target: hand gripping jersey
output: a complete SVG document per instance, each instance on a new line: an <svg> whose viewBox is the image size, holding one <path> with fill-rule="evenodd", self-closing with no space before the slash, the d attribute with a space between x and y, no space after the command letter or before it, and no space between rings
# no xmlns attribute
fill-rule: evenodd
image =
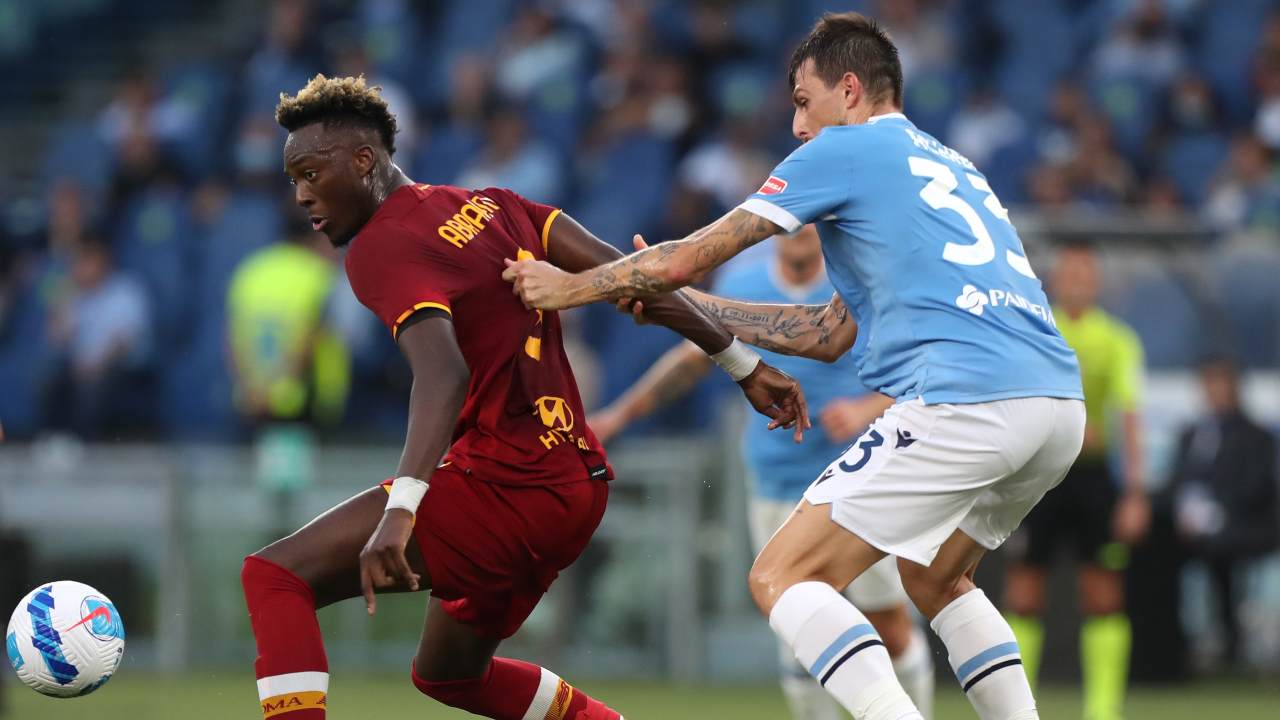
<svg viewBox="0 0 1280 720"><path fill-rule="evenodd" d="M502 277L504 258L545 260L548 232L559 210L527 200L506 189L469 190L450 186L403 186L391 194L353 241L346 257L346 270L356 297L382 320L395 337L410 315L430 307L450 314L459 347L471 373L467 393L445 462L455 464L477 480L510 485L546 485L613 476L600 444L587 426L578 390L562 345L561 325L557 313L527 310Z"/></svg>
<svg viewBox="0 0 1280 720"><path fill-rule="evenodd" d="M1082 398L1077 360L1058 332L1041 284L1034 274L1007 213L980 172L966 158L915 127L904 115L896 113L874 117L865 125L827 127L782 162L759 190L739 206L792 232L808 222L817 222L830 279L859 322L859 341L854 351L863 384L900 401L921 398L926 404L973 403L1024 397Z"/></svg>

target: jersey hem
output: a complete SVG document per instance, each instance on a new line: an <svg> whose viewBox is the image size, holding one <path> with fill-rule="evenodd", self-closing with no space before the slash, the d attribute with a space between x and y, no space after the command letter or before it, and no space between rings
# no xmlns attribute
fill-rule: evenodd
<svg viewBox="0 0 1280 720"><path fill-rule="evenodd" d="M747 198L737 208L764 218L781 227L788 232L796 232L804 225L792 213L779 206L757 197Z"/></svg>
<svg viewBox="0 0 1280 720"><path fill-rule="evenodd" d="M1014 399L1041 397L1083 401L1084 397L1082 392L1077 390L1066 390L1059 388L1031 388L972 395L957 393L920 393L907 398L898 398L894 402L901 402L918 398L926 405L953 404L959 405L983 403Z"/></svg>

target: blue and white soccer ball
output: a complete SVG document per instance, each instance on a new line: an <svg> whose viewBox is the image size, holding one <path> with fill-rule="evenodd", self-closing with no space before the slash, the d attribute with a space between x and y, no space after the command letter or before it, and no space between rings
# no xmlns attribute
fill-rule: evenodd
<svg viewBox="0 0 1280 720"><path fill-rule="evenodd" d="M30 592L13 612L6 633L7 655L19 678L32 689L51 697L76 697L89 694L105 684L117 669L124 653L125 637L123 622L114 605L103 595L90 586L75 581L58 581L43 584Z"/></svg>

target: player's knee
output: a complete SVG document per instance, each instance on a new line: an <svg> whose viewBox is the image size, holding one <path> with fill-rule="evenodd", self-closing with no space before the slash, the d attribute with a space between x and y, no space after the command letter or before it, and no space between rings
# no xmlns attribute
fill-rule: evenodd
<svg viewBox="0 0 1280 720"><path fill-rule="evenodd" d="M483 700L486 684L484 676L466 679L437 680L425 678L419 675L416 664L411 670L411 678L414 685L421 693L441 703L460 709L469 711L474 708Z"/></svg>
<svg viewBox="0 0 1280 720"><path fill-rule="evenodd" d="M274 593L294 593L305 597L314 603L314 594L310 585L287 568L262 555L255 553L245 558L242 564L241 575L241 583L247 603L252 607L256 604L264 602Z"/></svg>
<svg viewBox="0 0 1280 720"><path fill-rule="evenodd" d="M1039 572L1016 568L1011 570L1006 574L1003 601L1004 608L1009 612L1019 615L1035 616L1041 613L1043 609L1043 579Z"/></svg>
<svg viewBox="0 0 1280 720"><path fill-rule="evenodd" d="M748 588L752 598L761 613L768 617L781 594L795 582L786 579L782 568L771 562L757 558L748 575Z"/></svg>
<svg viewBox="0 0 1280 720"><path fill-rule="evenodd" d="M904 588L914 604L925 617L931 619L956 598L973 588L972 582L965 576L953 577L933 571L929 568L912 564L900 563L900 573Z"/></svg>

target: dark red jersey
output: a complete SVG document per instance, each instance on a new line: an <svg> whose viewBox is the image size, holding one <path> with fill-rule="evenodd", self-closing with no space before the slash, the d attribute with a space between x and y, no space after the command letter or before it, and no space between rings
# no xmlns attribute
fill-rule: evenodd
<svg viewBox="0 0 1280 720"><path fill-rule="evenodd" d="M579 394L562 342L562 328L557 312L527 310L502 276L505 259L546 259L547 234L560 210L530 201L506 189L468 190L450 186L404 186L391 194L353 241L346 257L346 269L355 295L397 335L401 324L417 311L432 307L450 314L460 349L471 372L467 395L446 458L481 481L513 485L547 485L591 478L612 479L603 449L587 426Z"/></svg>

